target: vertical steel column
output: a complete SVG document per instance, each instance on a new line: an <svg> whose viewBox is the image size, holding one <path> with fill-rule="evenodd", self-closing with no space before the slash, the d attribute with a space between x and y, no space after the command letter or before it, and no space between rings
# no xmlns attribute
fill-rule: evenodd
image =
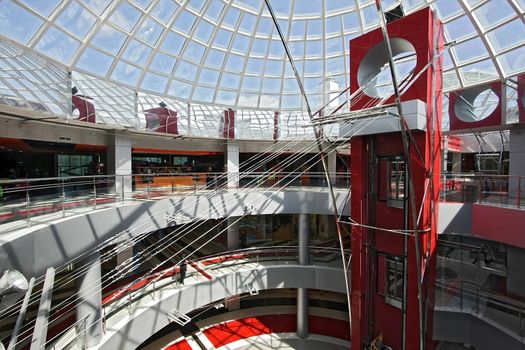
<svg viewBox="0 0 525 350"><path fill-rule="evenodd" d="M301 338L307 338L309 333L308 321L309 315L308 310L309 306L308 299L308 288L297 288L297 336ZM309 218L307 214L299 214L299 231L298 240L299 248L298 261L299 265L309 265L309 238L310 234L309 229Z"/></svg>
<svg viewBox="0 0 525 350"><path fill-rule="evenodd" d="M87 347L95 346L102 336L102 303L101 280L101 267L100 254L98 251L85 258L79 268L85 269L86 273L78 278L77 285L77 294L78 294L76 310L78 321L86 317L85 335Z"/></svg>
<svg viewBox="0 0 525 350"><path fill-rule="evenodd" d="M38 312L35 323L34 330L31 342L30 350L40 350L45 348L49 317L50 310L51 306L53 287L54 283L55 271L53 267L49 267L46 272L44 284L42 291Z"/></svg>

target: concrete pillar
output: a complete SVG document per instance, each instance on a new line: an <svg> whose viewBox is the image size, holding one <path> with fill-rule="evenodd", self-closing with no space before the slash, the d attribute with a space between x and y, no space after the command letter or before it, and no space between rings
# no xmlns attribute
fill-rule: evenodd
<svg viewBox="0 0 525 350"><path fill-rule="evenodd" d="M85 326L86 336L85 334L86 347L91 347L96 345L103 335L102 324L102 303L101 280L101 269L100 252L95 252L82 261L77 268L82 268L87 271L80 276L77 282L77 291L78 295L76 311L78 321L86 317Z"/></svg>
<svg viewBox="0 0 525 350"><path fill-rule="evenodd" d="M122 133L116 132L113 134L109 135L107 154L107 167L108 175L117 175L115 181L114 190L118 198L130 198L132 189L132 179L131 177L132 169L131 140L129 136ZM121 176L123 175L129 175L127 176Z"/></svg>
<svg viewBox="0 0 525 350"><path fill-rule="evenodd" d="M461 173L462 169L461 167L462 163L462 157L461 153L457 152L453 152L455 153L452 153L452 173L457 174Z"/></svg>
<svg viewBox="0 0 525 350"><path fill-rule="evenodd" d="M511 246L508 246L507 251L507 276L506 280L507 286L507 292L523 297L525 297L525 290L523 287L525 284L525 249L515 247Z"/></svg>
<svg viewBox="0 0 525 350"><path fill-rule="evenodd" d="M238 144L234 142L229 141L227 145L226 160L226 167L225 171L227 171L228 177L227 175L228 181L228 188L238 188L239 182L239 155L240 149Z"/></svg>
<svg viewBox="0 0 525 350"><path fill-rule="evenodd" d="M517 198L519 191L521 199L525 199L525 130L511 130L509 137L509 173L510 177L509 182L509 196L512 198ZM523 176L520 180L519 176Z"/></svg>
<svg viewBox="0 0 525 350"><path fill-rule="evenodd" d="M297 288L297 336L301 338L307 338L309 333L308 324L308 309L309 305L308 302L308 289L304 288ZM307 214L299 214L298 244L299 248L298 261L299 265L309 265L309 240L310 236L309 227L309 218Z"/></svg>
<svg viewBox="0 0 525 350"><path fill-rule="evenodd" d="M227 246L229 251L239 249L239 229L240 223L236 220L240 219L237 217L229 217L228 220L227 241Z"/></svg>

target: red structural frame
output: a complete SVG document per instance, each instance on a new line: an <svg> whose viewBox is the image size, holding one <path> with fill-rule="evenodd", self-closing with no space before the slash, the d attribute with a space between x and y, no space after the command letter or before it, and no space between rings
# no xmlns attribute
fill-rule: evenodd
<svg viewBox="0 0 525 350"><path fill-rule="evenodd" d="M462 90L451 92L449 94L449 105L448 109L450 124L450 129L451 131L496 126L501 125L503 120L502 105L502 85L499 81L495 83L487 84L487 88L489 88L498 96L499 100L498 104L494 111L485 119L475 122L466 122L458 118L455 108L457 101L461 101L461 93L467 90Z"/></svg>
<svg viewBox="0 0 525 350"><path fill-rule="evenodd" d="M235 111L231 109L226 109L228 110L224 110L224 114L222 119L221 122L221 128L220 132L222 137L229 139L234 139L235 137Z"/></svg>
<svg viewBox="0 0 525 350"><path fill-rule="evenodd" d="M433 39L430 35L430 27L432 24L428 9L423 9L410 15L397 20L388 24L388 31L390 38L400 38L409 41L414 47L416 51L416 66L414 70L414 74L419 73L430 60L432 56L432 52L429 48L429 42ZM361 36L350 40L350 81L351 91L354 92L359 89L358 76L359 65L371 48L384 42L383 34L380 28ZM403 101L418 99L423 101L427 101L426 88L428 86L429 74L422 74L407 91L402 97ZM351 109L356 110L375 105L380 101L380 99L364 95L357 101L352 101ZM384 103L390 103L394 102L394 97L392 96Z"/></svg>
<svg viewBox="0 0 525 350"><path fill-rule="evenodd" d="M403 258L404 254L404 240L407 239L407 288L405 349L419 349L419 321L416 254L414 236L390 232L384 229L403 229L408 217L408 230L413 230L410 204L406 209L389 206L386 200L378 195L377 186L387 175L378 164L380 159L404 156L401 132L383 134L354 137L351 142L351 170L352 176L351 199L351 218L356 222L367 226L353 225L351 233L352 271L351 309L352 313L352 349L362 349L368 346L373 339L382 333L385 344L395 349L401 349L403 336L402 326L403 310L388 303L378 285L386 273L384 260L380 256L390 255ZM406 92L402 97L402 101L418 99L427 104L427 131L414 131L409 150L409 160L412 170L416 208L418 213L422 204L421 219L418 225L420 246L418 250L422 264L423 278L422 296L426 315L425 342L427 350L433 348L432 332L437 234L437 212L439 200L439 184L441 145L442 59L438 59L434 66L429 67ZM389 36L407 39L416 49L417 62L415 72L419 72L432 58L435 50L443 50L443 26L428 7L387 25ZM373 46L383 41L382 31L378 29L350 41L351 58L350 63L351 92L355 92L359 87L357 83L357 73L361 60ZM352 109L362 108L374 102L374 98L365 96L362 100L353 104ZM422 154L422 159L417 155L416 144Z"/></svg>
<svg viewBox="0 0 525 350"><path fill-rule="evenodd" d="M517 94L519 118L519 123L525 123L525 74L523 74L518 76L517 80L518 84L517 89Z"/></svg>
<svg viewBox="0 0 525 350"><path fill-rule="evenodd" d="M87 122L96 123L96 113L94 104L92 98L87 96L79 95L72 95L72 103L75 109L79 109L79 116L78 120Z"/></svg>
<svg viewBox="0 0 525 350"><path fill-rule="evenodd" d="M174 134L178 134L178 121L177 112L164 107L159 107L150 109L144 111L146 120L146 128L153 131ZM155 121L158 121L157 127L153 130L153 125L155 125Z"/></svg>

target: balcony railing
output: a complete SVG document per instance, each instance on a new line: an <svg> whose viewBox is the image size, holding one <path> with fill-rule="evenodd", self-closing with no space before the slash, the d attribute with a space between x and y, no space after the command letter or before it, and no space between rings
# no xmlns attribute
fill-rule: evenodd
<svg viewBox="0 0 525 350"><path fill-rule="evenodd" d="M523 204L522 202L525 196L525 176L499 175L456 174L443 174L441 184L441 201L448 202L480 203L521 208Z"/></svg>
<svg viewBox="0 0 525 350"><path fill-rule="evenodd" d="M26 220L29 227L32 218L44 214L61 212L63 216L79 208L91 207L95 209L102 205L128 201L160 198L178 194L193 193L208 193L227 189L234 189L248 191L254 188L273 191L278 190L300 190L306 188L327 188L327 181L324 173L249 172L236 174L235 178L239 185L235 187L228 187L228 173L193 173L175 174L171 173L66 177L29 179L19 180L0 180L0 185L3 193L0 204L0 223L18 220ZM338 173L333 175L331 181L334 186L348 189L350 185L350 175L345 173Z"/></svg>

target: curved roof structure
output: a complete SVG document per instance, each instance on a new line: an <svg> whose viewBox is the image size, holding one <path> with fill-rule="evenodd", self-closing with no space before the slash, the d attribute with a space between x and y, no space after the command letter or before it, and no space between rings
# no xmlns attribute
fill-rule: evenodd
<svg viewBox="0 0 525 350"><path fill-rule="evenodd" d="M38 52L75 72L86 73L133 90L189 102L260 109L287 110L302 110L305 106L275 27L263 0L46 0L4 0L0 12L0 35ZM446 40L458 42L445 56L445 78L447 91L487 81L502 79L525 70L525 0L382 0L383 7L388 8L401 2L407 14L429 5L434 8L445 25ZM291 1L271 0L272 7L287 38L290 49L304 82L312 107L321 106L330 92L348 86L349 66L348 40L379 26L374 0L327 0Z"/></svg>

